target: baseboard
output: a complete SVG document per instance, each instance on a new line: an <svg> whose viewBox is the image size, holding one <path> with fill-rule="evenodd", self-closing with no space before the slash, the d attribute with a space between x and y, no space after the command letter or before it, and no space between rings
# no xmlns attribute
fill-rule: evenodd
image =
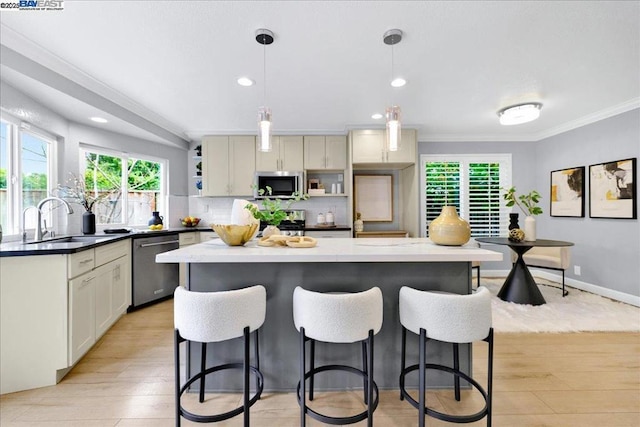
<svg viewBox="0 0 640 427"><path fill-rule="evenodd" d="M565 278L565 284L571 287L595 294L614 300L640 307L640 296L636 296L595 285L585 282L570 278ZM557 283L562 283L562 276L551 272L539 269L531 268L531 272L533 276L553 281ZM509 274L509 270L489 270L481 269L481 276L490 277L505 277Z"/></svg>

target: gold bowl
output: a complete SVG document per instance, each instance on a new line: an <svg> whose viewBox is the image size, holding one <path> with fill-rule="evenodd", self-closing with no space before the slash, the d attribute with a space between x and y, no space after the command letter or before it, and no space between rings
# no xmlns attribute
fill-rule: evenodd
<svg viewBox="0 0 640 427"><path fill-rule="evenodd" d="M241 246L252 239L258 227L258 223L247 225L240 225L232 224L228 225L218 224L213 224L212 227L216 233L223 241L225 243L230 246Z"/></svg>

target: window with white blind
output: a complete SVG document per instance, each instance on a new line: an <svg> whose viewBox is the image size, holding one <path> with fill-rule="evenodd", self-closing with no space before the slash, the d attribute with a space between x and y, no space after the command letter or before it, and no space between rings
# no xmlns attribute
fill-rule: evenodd
<svg viewBox="0 0 640 427"><path fill-rule="evenodd" d="M421 193L422 197L421 212L423 235L428 237L428 224L438 216L445 205L455 206L460 216L470 223L472 237L505 235L508 227L508 214L511 209L506 207L502 199L502 188L511 188L511 154L477 154L475 155L421 155Z"/></svg>

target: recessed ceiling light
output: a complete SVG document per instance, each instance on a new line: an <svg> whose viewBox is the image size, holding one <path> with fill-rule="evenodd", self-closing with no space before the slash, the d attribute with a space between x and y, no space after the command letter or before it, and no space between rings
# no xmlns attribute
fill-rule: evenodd
<svg viewBox="0 0 640 427"><path fill-rule="evenodd" d="M515 125L529 122L535 120L540 116L540 112L542 105L541 103L527 103L508 107L501 109L498 113L500 124L505 125Z"/></svg>
<svg viewBox="0 0 640 427"><path fill-rule="evenodd" d="M405 85L406 85L407 81L403 78L399 77L391 81L391 86L396 87L401 87Z"/></svg>
<svg viewBox="0 0 640 427"><path fill-rule="evenodd" d="M108 123L108 120L105 119L101 117L97 117L97 116L95 117L91 117L90 120L97 123Z"/></svg>
<svg viewBox="0 0 640 427"><path fill-rule="evenodd" d="M237 83L242 86L248 87L254 85L255 82L251 79L247 77L241 77L237 79Z"/></svg>
<svg viewBox="0 0 640 427"><path fill-rule="evenodd" d="M383 114L379 113L374 113L371 117L373 118L371 119L377 119L375 120L381 119L383 118Z"/></svg>

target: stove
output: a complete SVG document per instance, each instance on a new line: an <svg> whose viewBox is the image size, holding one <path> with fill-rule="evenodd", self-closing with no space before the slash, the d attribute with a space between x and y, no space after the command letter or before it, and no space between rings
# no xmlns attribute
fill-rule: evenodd
<svg viewBox="0 0 640 427"><path fill-rule="evenodd" d="M286 211L287 215L286 219L282 221L278 227L280 230L282 235L291 236L303 236L306 223L305 218L305 210L289 210L291 211ZM261 221L260 226L260 237L262 230L268 225Z"/></svg>

